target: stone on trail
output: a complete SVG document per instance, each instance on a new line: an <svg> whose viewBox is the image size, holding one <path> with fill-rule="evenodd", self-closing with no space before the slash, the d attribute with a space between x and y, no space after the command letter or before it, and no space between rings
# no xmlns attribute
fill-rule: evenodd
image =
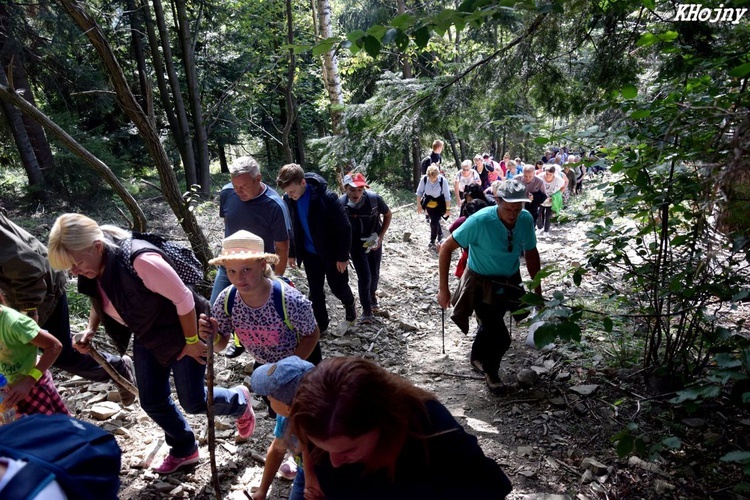
<svg viewBox="0 0 750 500"><path fill-rule="evenodd" d="M120 411L120 406L115 403L106 401L97 404L93 406L90 410L91 417L95 418L98 420L106 420Z"/></svg>
<svg viewBox="0 0 750 500"><path fill-rule="evenodd" d="M655 492L660 495L665 494L673 490L675 490L675 486L660 479L656 479L654 486Z"/></svg>
<svg viewBox="0 0 750 500"><path fill-rule="evenodd" d="M593 457L589 457L582 460L581 468L591 471L594 475L599 476L605 475L608 471L607 466L599 462Z"/></svg>
<svg viewBox="0 0 750 500"><path fill-rule="evenodd" d="M598 389L599 385L593 384L587 385L579 385L570 387L570 390L579 394L586 396L592 394Z"/></svg>
<svg viewBox="0 0 750 500"><path fill-rule="evenodd" d="M539 375L532 369L524 369L519 371L516 376L519 386L523 388L529 388L533 386L539 379Z"/></svg>

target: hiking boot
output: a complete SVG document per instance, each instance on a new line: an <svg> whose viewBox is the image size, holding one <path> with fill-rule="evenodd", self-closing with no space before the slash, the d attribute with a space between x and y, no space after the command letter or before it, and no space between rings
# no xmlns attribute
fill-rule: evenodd
<svg viewBox="0 0 750 500"><path fill-rule="evenodd" d="M428 250L436 250L436 247L435 242L430 242L428 245Z"/></svg>
<svg viewBox="0 0 750 500"><path fill-rule="evenodd" d="M197 463L200 459L199 452L197 449L194 453L186 457L179 458L170 454L166 456L162 463L153 469L160 474L170 474L181 468Z"/></svg>
<svg viewBox="0 0 750 500"><path fill-rule="evenodd" d="M238 347L233 341L227 348L224 355L228 358L235 358L239 356L244 353L245 347L241 343Z"/></svg>
<svg viewBox="0 0 750 500"><path fill-rule="evenodd" d="M124 372L120 374L136 387L134 365L132 360L128 355L123 355L121 359L124 370ZM132 405L136 399L136 395L121 385L117 384L121 404L127 407Z"/></svg>
<svg viewBox="0 0 750 500"><path fill-rule="evenodd" d="M349 326L352 326L356 320L357 317L356 312L356 307L354 303L353 303L349 306L345 306L345 319Z"/></svg>
<svg viewBox="0 0 750 500"><path fill-rule="evenodd" d="M374 320L374 319L373 315L371 311L363 311L363 313L359 320L359 324L372 324Z"/></svg>
<svg viewBox="0 0 750 500"><path fill-rule="evenodd" d="M252 405L252 399L249 390L243 385L241 385L236 388L245 395L246 407L243 414L236 421L239 436L243 439L249 438L253 433L256 423L256 419Z"/></svg>
<svg viewBox="0 0 750 500"><path fill-rule="evenodd" d="M500 396L504 396L507 392L507 386L501 381L500 377L496 374L489 373L485 373L485 378L486 384L489 390L494 394Z"/></svg>

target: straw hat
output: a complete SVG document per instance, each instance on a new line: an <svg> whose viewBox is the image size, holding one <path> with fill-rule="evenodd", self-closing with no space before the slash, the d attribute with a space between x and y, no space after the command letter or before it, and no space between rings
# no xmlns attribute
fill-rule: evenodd
<svg viewBox="0 0 750 500"><path fill-rule="evenodd" d="M228 261L260 259L264 259L269 263L274 264L278 262L278 255L264 252L264 242L262 238L246 230L240 230L223 239L221 252L219 256L209 261L210 265L222 265Z"/></svg>

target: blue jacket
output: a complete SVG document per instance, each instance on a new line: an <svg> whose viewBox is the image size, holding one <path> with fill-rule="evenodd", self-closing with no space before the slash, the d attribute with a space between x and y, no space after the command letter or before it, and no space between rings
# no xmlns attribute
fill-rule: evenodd
<svg viewBox="0 0 750 500"><path fill-rule="evenodd" d="M316 251L327 267L337 262L345 262L349 260L349 253L351 245L351 227L347 216L336 194L327 189L327 182L320 175L313 173L305 173L305 178L310 195L310 203L308 219L308 224ZM297 263L301 264L305 250L304 243L304 232L301 225L297 208L297 202L291 199L285 193L284 200L288 205L293 227L294 244L290 251L290 257L296 257Z"/></svg>

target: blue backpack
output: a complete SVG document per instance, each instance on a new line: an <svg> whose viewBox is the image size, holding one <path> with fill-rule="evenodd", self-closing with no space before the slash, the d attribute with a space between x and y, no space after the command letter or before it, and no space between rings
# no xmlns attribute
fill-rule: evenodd
<svg viewBox="0 0 750 500"><path fill-rule="evenodd" d="M298 342L299 342L299 334L295 331L294 326L289 317L286 302L285 284L289 286L294 287L293 283L287 278L283 276L278 276L272 280L272 298L275 309L278 315L282 318L285 325L289 330L296 333ZM225 295L224 304L224 311L231 319L233 306L236 299L237 290L234 285L230 285L230 291Z"/></svg>
<svg viewBox="0 0 750 500"><path fill-rule="evenodd" d="M96 426L62 414L49 415L33 414L6 425L0 426L0 456L28 462L0 492L0 500L15 500L32 499L53 480L57 482L69 498L79 500L96 500L117 498L120 482L121 451L113 435Z"/></svg>

